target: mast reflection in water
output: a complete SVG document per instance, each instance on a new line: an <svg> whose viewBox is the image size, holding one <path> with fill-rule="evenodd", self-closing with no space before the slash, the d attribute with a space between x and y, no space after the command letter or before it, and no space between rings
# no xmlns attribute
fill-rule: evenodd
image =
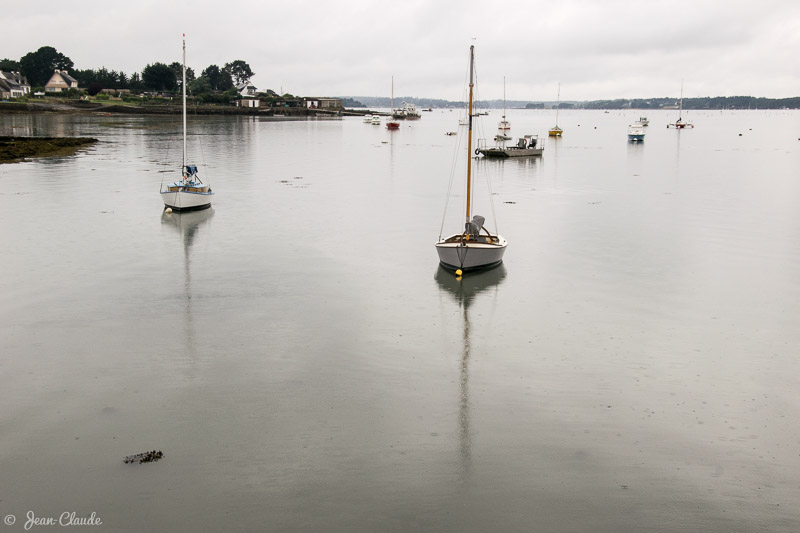
<svg viewBox="0 0 800 533"><path fill-rule="evenodd" d="M161 224L173 227L181 236L183 246L184 266L185 312L184 328L186 335L186 346L189 354L194 354L194 330L191 305L192 298L190 261L191 257L191 248L201 227L205 226L214 215L214 209L210 208L205 210L180 212L162 212Z"/></svg>
<svg viewBox="0 0 800 533"><path fill-rule="evenodd" d="M459 412L459 453L462 463L462 475L466 478L470 474L472 463L472 444L470 427L469 365L472 352L470 319L469 314L470 307L481 298L488 299L494 298L491 289L496 290L506 277L506 267L502 263L495 267L460 277L455 276L452 272L439 265L434 277L440 288L441 292L448 294L461 310L463 319L462 332L463 348L461 352L461 361L459 375L460 391Z"/></svg>

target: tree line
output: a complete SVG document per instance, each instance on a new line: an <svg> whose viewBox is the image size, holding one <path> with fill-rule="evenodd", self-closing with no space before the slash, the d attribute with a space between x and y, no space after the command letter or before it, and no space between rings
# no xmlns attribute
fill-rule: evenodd
<svg viewBox="0 0 800 533"><path fill-rule="evenodd" d="M91 96L105 89L127 89L133 92L151 91L156 92L175 92L180 90L182 81L182 65L178 62L168 64L157 62L145 66L140 73L134 72L129 75L122 71L109 70L104 67L97 69L75 69L73 61L67 56L50 46L44 46L33 52L29 52L16 61L7 58L0 60L0 71L17 71L27 78L28 82L34 90L41 90L53 74L56 69L67 71ZM188 67L186 71L187 88L193 95L212 95L229 92L236 86L249 81L255 74L247 62L238 59L225 64L222 68L213 64L206 67L197 78L194 70Z"/></svg>
<svg viewBox="0 0 800 533"><path fill-rule="evenodd" d="M734 96L730 97L708 97L684 98L682 104L684 110L724 110L729 109L733 110L754 109L800 109L800 97L780 98L770 98L747 96ZM625 99L603 100L568 103L561 102L560 108L596 109L640 109L645 110L650 109L677 108L679 104L678 98L664 97L645 99ZM531 103L524 107L528 108L541 108L542 104Z"/></svg>

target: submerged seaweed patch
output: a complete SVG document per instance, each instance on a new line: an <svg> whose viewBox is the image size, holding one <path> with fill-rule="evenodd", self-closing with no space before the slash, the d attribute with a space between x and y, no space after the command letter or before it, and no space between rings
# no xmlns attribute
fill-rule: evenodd
<svg viewBox="0 0 800 533"><path fill-rule="evenodd" d="M164 456L163 452L159 450L153 450L147 452L126 456L124 459L124 463L139 463L139 464L158 461L160 459Z"/></svg>
<svg viewBox="0 0 800 533"><path fill-rule="evenodd" d="M35 157L70 156L80 149L98 142L97 139L80 137L20 137L0 136L0 163L7 163L20 162Z"/></svg>

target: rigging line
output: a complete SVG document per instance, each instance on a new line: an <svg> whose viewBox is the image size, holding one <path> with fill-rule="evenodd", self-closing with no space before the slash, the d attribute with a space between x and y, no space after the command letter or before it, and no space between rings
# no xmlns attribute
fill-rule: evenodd
<svg viewBox="0 0 800 533"><path fill-rule="evenodd" d="M492 219L494 223L495 227L495 235L499 234L499 223L496 214L495 209L494 194L491 185L491 174L488 168L485 171L487 186L489 193L490 204L492 215Z"/></svg>
<svg viewBox="0 0 800 533"><path fill-rule="evenodd" d="M457 159L460 152L463 139L463 135L459 132L457 136L451 163L451 167L448 186L447 195L445 201L445 205L440 229L439 240L441 240L447 212L448 205L450 201L455 175Z"/></svg>
<svg viewBox="0 0 800 533"><path fill-rule="evenodd" d="M443 214L442 221L440 228L439 240L441 240L447 212L451 198L458 158L461 151L464 138L463 129L459 122L457 131L456 140L451 160L449 181ZM463 96L467 94L465 89L461 96ZM467 113L463 114L465 118ZM462 117L459 114L459 119Z"/></svg>
<svg viewBox="0 0 800 533"><path fill-rule="evenodd" d="M169 165L169 154L171 146L174 141L174 135L168 134L168 138L166 143L165 154L163 161L162 172L166 172ZM171 123L172 121L171 127L174 127L175 123L175 115L170 113ZM161 184L161 188L163 188L163 175L162 177Z"/></svg>
<svg viewBox="0 0 800 533"><path fill-rule="evenodd" d="M201 157L203 164L204 169L207 169L208 167L205 159L204 152L202 137L202 133L198 135L198 140L200 147L201 153Z"/></svg>

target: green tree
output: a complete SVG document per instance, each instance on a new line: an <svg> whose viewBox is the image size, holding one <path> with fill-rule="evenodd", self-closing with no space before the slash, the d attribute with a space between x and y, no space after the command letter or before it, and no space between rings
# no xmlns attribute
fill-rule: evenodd
<svg viewBox="0 0 800 533"><path fill-rule="evenodd" d="M250 80L255 74L251 69L248 63L242 60L237 60L225 64L223 70L229 74L235 82L236 85L239 85Z"/></svg>
<svg viewBox="0 0 800 533"><path fill-rule="evenodd" d="M226 72L215 65L210 65L202 72L201 76L207 78L213 91L225 91L231 88L233 85L230 73Z"/></svg>
<svg viewBox="0 0 800 533"><path fill-rule="evenodd" d="M144 86L142 82L140 74L138 72L134 72L130 77L128 83L128 87L131 91L136 92L143 90Z"/></svg>
<svg viewBox="0 0 800 533"><path fill-rule="evenodd" d="M178 87L178 81L172 68L165 64L157 62L151 65L149 63L142 71L142 81L145 88L157 91L176 91Z"/></svg>
<svg viewBox="0 0 800 533"><path fill-rule="evenodd" d="M86 91L89 96L94 96L101 92L103 88L102 84L96 81L92 81L92 82L88 84Z"/></svg>
<svg viewBox="0 0 800 533"><path fill-rule="evenodd" d="M201 76L201 77L197 79L187 83L187 88L190 93L194 95L198 95L210 93L212 91L210 82L205 76Z"/></svg>
<svg viewBox="0 0 800 533"><path fill-rule="evenodd" d="M40 47L36 52L31 52L22 57L19 62L20 71L28 80L31 85L45 85L56 69L63 70L67 70L72 69L73 65L72 60L52 47L48 46Z"/></svg>
<svg viewBox="0 0 800 533"><path fill-rule="evenodd" d="M181 63L177 62L172 62L169 66L174 72L179 85L180 85L182 78L182 67ZM191 67L186 67L186 74L187 84L195 80L195 73Z"/></svg>
<svg viewBox="0 0 800 533"><path fill-rule="evenodd" d="M7 58L0 60L0 70L5 71L19 71L20 67L18 61L14 61Z"/></svg>

